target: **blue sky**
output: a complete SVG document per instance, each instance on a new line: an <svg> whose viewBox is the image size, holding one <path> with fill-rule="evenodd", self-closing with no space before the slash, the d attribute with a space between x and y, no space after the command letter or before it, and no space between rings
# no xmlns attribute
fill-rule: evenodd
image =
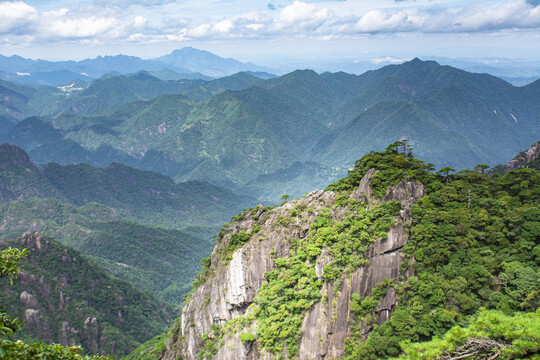
<svg viewBox="0 0 540 360"><path fill-rule="evenodd" d="M283 59L364 59L390 56L397 59L418 56L492 57L517 58L540 61L540 0L447 1L441 0L344 0L337 1L239 0L103 0L83 1L67 0L59 1L27 0L23 1L0 1L0 54L7 55L17 54L27 57L56 60L65 59L80 59L102 55L128 54L148 58L156 57L185 46L192 46L226 56L267 65Z"/></svg>

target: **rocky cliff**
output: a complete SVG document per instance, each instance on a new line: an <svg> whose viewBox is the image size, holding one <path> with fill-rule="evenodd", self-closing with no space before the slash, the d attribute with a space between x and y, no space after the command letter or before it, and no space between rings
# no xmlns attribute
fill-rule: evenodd
<svg viewBox="0 0 540 360"><path fill-rule="evenodd" d="M14 247L29 249L28 257L21 262L21 271L11 287L7 281L0 284L0 302L5 309L15 315L25 323L19 336L26 340L39 340L48 343L58 343L62 345L81 345L89 353L113 354L118 356L127 354L142 342L147 340L163 330L171 320L172 309L160 303L151 295L137 290L127 282L113 279L103 270L76 251L58 243L54 239L35 233L26 232L18 240L0 244L2 248L8 245Z"/></svg>
<svg viewBox="0 0 540 360"><path fill-rule="evenodd" d="M520 153L515 157L505 166L505 170L508 171L515 170L528 167L533 169L540 170L540 140L526 150Z"/></svg>
<svg viewBox="0 0 540 360"><path fill-rule="evenodd" d="M387 188L383 196L374 196L371 183L378 171L371 169L365 172L357 188L345 192L315 191L300 199L291 201L275 208L259 206L248 210L238 216L219 233L218 242L197 281L198 286L184 307L179 328L174 330L161 357L162 360L207 358L216 359L262 359L285 358L312 359L336 359L345 356L347 341L362 341L377 324L381 324L390 317L399 299L395 290L396 285L404 282L411 274L410 266L402 266L403 258L402 248L407 242L411 219L410 206L425 194L424 186L418 181L408 178ZM371 308L365 306L365 299L374 300Z"/></svg>

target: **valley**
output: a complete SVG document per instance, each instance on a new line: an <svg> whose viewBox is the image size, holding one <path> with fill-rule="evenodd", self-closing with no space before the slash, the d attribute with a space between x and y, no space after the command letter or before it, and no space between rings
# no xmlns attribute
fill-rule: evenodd
<svg viewBox="0 0 540 360"><path fill-rule="evenodd" d="M343 73L318 73L303 70L264 80L244 72L211 81L199 80L163 81L145 72L107 76L94 82L86 88L70 93L69 97L51 95L55 90L4 83L3 88L10 92L4 111L5 128L1 140L24 148L34 160L40 163L56 162L60 164L87 163L101 168L117 162L170 176L176 181L203 180L264 201L278 201L282 194L268 193L277 187L286 188L289 195L298 196L310 190L319 188L343 175L360 155L373 150L380 150L397 139L406 138L419 156L439 167L448 165L458 169L472 168L480 163L492 166L509 161L514 155L537 140L540 131L537 119L540 85L538 81L519 88L490 75L469 73L433 62L416 59L400 65L392 65L357 76ZM256 179L278 179L284 171L297 176L286 182L272 181L270 186L255 187ZM54 97L48 101L39 100L43 97Z"/></svg>
<svg viewBox="0 0 540 360"><path fill-rule="evenodd" d="M0 296L7 340L0 340L1 352L31 342L59 343L66 352L72 344L81 345L90 358L101 359L100 354L126 360L219 359L408 359L437 359L475 336L495 341L503 356L532 357L540 353L538 324L540 245L539 193L540 79L518 87L492 75L474 73L418 58L358 74L297 70L278 76L261 67L186 47L150 61L121 55L61 63L0 56L0 209L0 242L6 267L18 265L22 273L1 272ZM29 253L13 263L7 261L10 248L27 248ZM489 333L483 323L513 324L514 336L504 326ZM12 315L26 322L17 328ZM462 333L457 341L450 333Z"/></svg>

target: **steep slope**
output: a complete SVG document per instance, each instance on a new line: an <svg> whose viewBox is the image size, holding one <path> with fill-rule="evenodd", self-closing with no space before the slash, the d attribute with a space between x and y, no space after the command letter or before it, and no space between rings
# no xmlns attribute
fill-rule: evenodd
<svg viewBox="0 0 540 360"><path fill-rule="evenodd" d="M30 256L20 264L23 271L10 287L4 280L0 292L1 303L11 313L26 321L20 336L26 339L54 342L64 345L80 344L91 353L123 355L130 351L140 343L160 332L170 322L173 311L149 294L138 291L126 282L112 279L100 268L74 250L59 244L52 239L35 233L24 233L18 240L2 244L3 248L7 245L28 248Z"/></svg>
<svg viewBox="0 0 540 360"><path fill-rule="evenodd" d="M494 174L495 173L503 175L509 171L521 169L525 168L529 168L537 170L540 170L540 141L530 146L527 150L522 151L511 160L505 165L499 164L490 169L489 168L489 172Z"/></svg>
<svg viewBox="0 0 540 360"><path fill-rule="evenodd" d="M83 253L109 272L112 276L129 281L139 289L149 291L161 300L173 304L180 304L184 295L189 292L193 278L200 268L200 260L210 253L212 245L213 226L209 229L181 229L175 230L135 223L127 219L113 209L93 202L79 207L54 199L46 199L32 199L22 202L17 201L6 203L0 203L0 239L8 240L16 237L26 231L37 231L44 235L51 236L60 242Z"/></svg>
<svg viewBox="0 0 540 360"><path fill-rule="evenodd" d="M34 94L36 90L31 87L26 87L14 84L6 81L0 80L0 116L11 122L18 122L27 112L26 106Z"/></svg>
<svg viewBox="0 0 540 360"><path fill-rule="evenodd" d="M1 137L2 141L24 148L33 159L39 163L46 163L53 159L60 164L83 163L87 163L98 166L105 166L111 161L103 163L103 160L107 160L112 158L129 164L131 159L127 154L123 154L105 145L98 148L93 151L84 148L78 143L70 139L65 138L62 130L52 126L49 120L41 117L34 116L25 119L16 124L5 134Z"/></svg>
<svg viewBox="0 0 540 360"><path fill-rule="evenodd" d="M526 141L530 143L538 137L538 128L533 130L527 125L511 121L499 111L493 109L476 94L462 87L453 87L449 86L425 95L417 97L408 102L379 103L369 108L357 118L340 129L336 129L314 146L312 152L314 158L327 164L348 164L354 161L356 154L367 151L371 148L380 149L393 139L405 137L414 148L416 153L439 166L445 164L457 168L472 168L479 163L493 164L500 158L510 158L521 149L520 144Z"/></svg>
<svg viewBox="0 0 540 360"><path fill-rule="evenodd" d="M431 174L429 165L413 157L407 144L396 142L381 153L371 152L358 161L347 177L321 191L275 208L258 206L239 215L219 233L218 242L199 277L190 300L184 307L180 323L171 331L160 359L269 359L288 358L311 359L339 358L350 359L377 359L400 355L404 341L428 340L435 335L442 335L455 324L465 324L481 307L503 309L508 315L518 311L535 311L537 307L539 257L537 239L540 187L540 174L532 170L510 173L503 178L467 171L454 176L447 173ZM507 279L506 286L501 286L501 279Z"/></svg>
<svg viewBox="0 0 540 360"><path fill-rule="evenodd" d="M50 196L65 199L60 193L50 182L43 178L40 171L32 162L28 155L20 148L7 144L2 144L0 147L0 185L1 201L6 202L17 200L24 200L34 197L43 197L44 193Z"/></svg>
<svg viewBox="0 0 540 360"><path fill-rule="evenodd" d="M520 153L506 165L506 171L510 171L525 168L530 168L540 170L540 141L534 144L526 150Z"/></svg>

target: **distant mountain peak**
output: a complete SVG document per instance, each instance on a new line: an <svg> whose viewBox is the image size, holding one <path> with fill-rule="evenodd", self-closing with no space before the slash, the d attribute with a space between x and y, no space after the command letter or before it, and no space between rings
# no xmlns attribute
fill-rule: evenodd
<svg viewBox="0 0 540 360"><path fill-rule="evenodd" d="M251 63L245 63L232 58L224 58L205 50L202 50L191 47L184 47L175 50L168 54L152 60L161 62L175 66L179 66L187 69L192 72L198 72L215 77L221 77L230 75L242 71L267 71L268 69L257 66Z"/></svg>
<svg viewBox="0 0 540 360"><path fill-rule="evenodd" d="M27 153L21 148L8 143L0 144L0 167L4 169L8 168L12 166L20 166L28 168L33 167L33 163Z"/></svg>
<svg viewBox="0 0 540 360"><path fill-rule="evenodd" d="M140 80L144 81L145 80L149 80L157 82L158 82L162 81L158 78L152 75L148 72L144 70L142 70L130 75L129 76L129 77L136 80Z"/></svg>

